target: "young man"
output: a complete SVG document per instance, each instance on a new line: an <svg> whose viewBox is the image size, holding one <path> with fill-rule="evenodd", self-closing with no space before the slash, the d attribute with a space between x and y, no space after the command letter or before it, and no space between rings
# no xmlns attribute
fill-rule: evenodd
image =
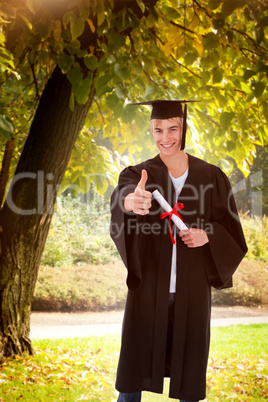
<svg viewBox="0 0 268 402"><path fill-rule="evenodd" d="M169 397L184 401L198 401L206 397L206 372L209 349L210 333L211 285L218 289L232 287L232 276L247 250L246 244L228 179L220 169L184 152L186 129L186 106L183 114L181 101L153 101L145 104L152 104L151 129L159 154L154 158L137 165L125 169L120 173L119 183L112 196L111 203L111 235L128 270L127 280L128 292L122 331L122 342L117 374L116 388L119 392L119 401L137 402L141 400L141 391L145 390L157 393L163 393L163 377L170 377ZM164 212L152 195L154 189L158 189L167 202L178 211L189 229L178 232L170 220L171 214L165 218L160 215Z"/></svg>

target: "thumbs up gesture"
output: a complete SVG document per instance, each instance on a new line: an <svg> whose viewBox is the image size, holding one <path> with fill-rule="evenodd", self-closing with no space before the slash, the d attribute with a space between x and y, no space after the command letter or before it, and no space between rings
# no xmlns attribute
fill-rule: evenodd
<svg viewBox="0 0 268 402"><path fill-rule="evenodd" d="M146 170L142 170L141 178L137 185L137 186L134 191L134 193L131 193L127 195L124 202L124 206L125 210L129 212L132 211L137 214L141 215L145 215L149 213L149 209L151 208L151 203L152 193L148 191L145 190L145 185L147 181L148 177L147 171Z"/></svg>

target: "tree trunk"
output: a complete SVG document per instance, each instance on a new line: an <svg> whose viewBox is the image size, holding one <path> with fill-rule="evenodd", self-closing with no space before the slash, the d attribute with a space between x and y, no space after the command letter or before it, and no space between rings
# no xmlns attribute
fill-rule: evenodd
<svg viewBox="0 0 268 402"><path fill-rule="evenodd" d="M51 221L58 188L64 175L75 142L83 125L84 120L92 102L95 90L92 89L88 102L84 105L76 104L73 113L69 107L69 100L71 92L71 84L57 66L44 90L14 177L5 202L0 214L0 357L7 356L20 355L25 351L31 354L34 352L30 339L30 323L31 303L40 263Z"/></svg>

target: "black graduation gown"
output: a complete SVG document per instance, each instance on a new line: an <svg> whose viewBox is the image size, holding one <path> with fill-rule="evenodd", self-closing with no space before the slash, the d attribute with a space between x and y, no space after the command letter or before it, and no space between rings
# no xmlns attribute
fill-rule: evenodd
<svg viewBox="0 0 268 402"><path fill-rule="evenodd" d="M172 353L170 372L170 387L169 394L171 398L194 400L204 399L206 395L206 373L210 340L211 286L220 289L232 286L232 276L247 250L246 244L228 179L220 169L197 158L189 155L189 174L178 200L175 199L175 191L166 167L158 154L157 156L138 165L124 169L120 174L119 183L112 195L111 202L111 235L128 270L127 279L128 290L122 332L122 341L116 381L116 389L121 392L135 392L143 390L159 393L163 393L163 381L165 370L169 292L171 268L172 242L170 238L168 218L161 220L160 215L163 211L156 200L152 200L152 206L148 215L144 216L124 212L123 205L124 197L134 190L140 179L142 169L146 169L148 174L146 189L151 192L157 188L172 207L178 201L184 203L184 209L180 213L188 227L196 227L206 230L210 242L201 247L189 248L177 236L177 272Z"/></svg>

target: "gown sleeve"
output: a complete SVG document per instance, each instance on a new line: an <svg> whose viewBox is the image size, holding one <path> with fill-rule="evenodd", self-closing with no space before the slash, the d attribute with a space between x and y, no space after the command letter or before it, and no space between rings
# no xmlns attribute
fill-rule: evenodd
<svg viewBox="0 0 268 402"><path fill-rule="evenodd" d="M247 247L232 191L230 183L226 175L217 167L216 173L212 182L213 186L212 193L212 208L211 215L212 231L208 234L209 240L209 244L210 260L213 264L209 264L208 279L210 284L217 289L232 287L232 276L245 255L247 251Z"/></svg>
<svg viewBox="0 0 268 402"><path fill-rule="evenodd" d="M129 167L123 170L120 175L118 184L111 196L111 215L110 234L128 271L127 279L126 281L127 285L130 290L136 290L140 287L142 280L141 269L138 248L139 250L139 237L135 234L138 217L135 213L125 211L124 206L124 200L126 196L134 191L141 177L141 170L143 170L136 167Z"/></svg>

